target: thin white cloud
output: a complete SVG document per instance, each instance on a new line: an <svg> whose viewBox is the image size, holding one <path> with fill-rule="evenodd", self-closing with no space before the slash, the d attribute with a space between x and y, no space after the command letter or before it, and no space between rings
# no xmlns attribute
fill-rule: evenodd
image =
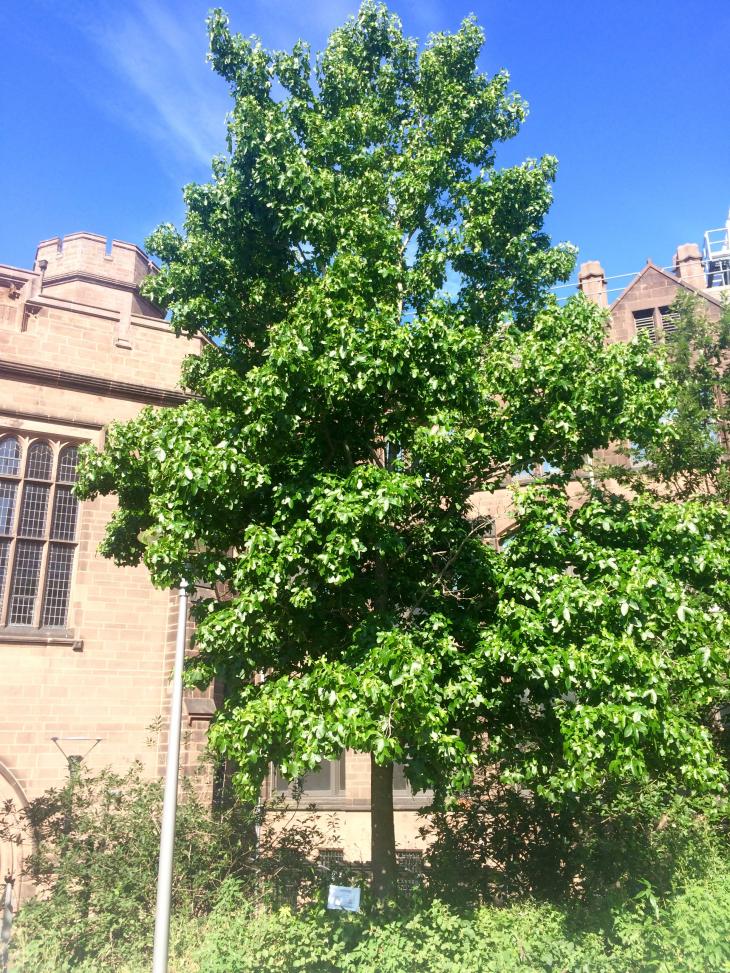
<svg viewBox="0 0 730 973"><path fill-rule="evenodd" d="M83 33L97 56L94 84L86 87L86 94L153 145L162 162L174 173L186 172L185 178L195 177L190 167L207 167L213 155L225 150L225 116L231 106L225 83L215 76L206 60L207 44L205 21L210 5L208 0L130 0L123 5L111 0L100 0L92 5L86 0L68 0L64 7L52 9ZM232 29L245 35L257 34L268 48L289 48L300 37L310 41L314 51L322 48L330 32L358 10L360 0L280 0L275 5L269 0L221 0L230 15ZM404 18L406 30L420 34L422 42L429 31L445 28L443 0L395 0L390 6Z"/></svg>
<svg viewBox="0 0 730 973"><path fill-rule="evenodd" d="M100 6L94 19L86 22L86 33L98 47L103 63L107 63L122 84L116 90L115 108L129 124L158 144L177 155L193 157L197 163L207 164L213 155L224 148L224 118L229 105L224 85L215 78L205 60L207 44L203 19L180 6L175 13L170 6L150 0L138 1L123 8Z"/></svg>

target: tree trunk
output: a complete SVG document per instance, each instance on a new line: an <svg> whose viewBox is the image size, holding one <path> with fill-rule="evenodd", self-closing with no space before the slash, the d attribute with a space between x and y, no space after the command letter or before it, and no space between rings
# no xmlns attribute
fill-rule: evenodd
<svg viewBox="0 0 730 973"><path fill-rule="evenodd" d="M371 754L371 831L372 891L374 900L384 902L395 898L397 890L397 868L395 848L393 799L393 763L382 766L377 764Z"/></svg>

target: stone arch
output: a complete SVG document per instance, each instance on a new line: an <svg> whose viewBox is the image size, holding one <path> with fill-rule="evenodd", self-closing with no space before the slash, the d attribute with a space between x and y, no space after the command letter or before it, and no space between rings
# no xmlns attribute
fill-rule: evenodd
<svg viewBox="0 0 730 973"><path fill-rule="evenodd" d="M27 843L17 844L8 840L0 840L0 899L4 893L6 876L11 875L15 880L13 895L14 904L16 908L23 895L24 890L27 894L31 890L23 887L30 884L23 878L23 861L24 855L27 850ZM18 812L28 805L28 799L22 786L14 773L4 762L0 759L0 808L4 809L11 806Z"/></svg>

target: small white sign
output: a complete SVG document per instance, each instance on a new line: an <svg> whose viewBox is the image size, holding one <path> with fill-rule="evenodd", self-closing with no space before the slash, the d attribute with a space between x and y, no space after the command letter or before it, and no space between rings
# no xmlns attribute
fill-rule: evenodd
<svg viewBox="0 0 730 973"><path fill-rule="evenodd" d="M330 885L329 889L327 905L328 909L356 912L360 912L360 903L361 891L359 887L348 887L344 886Z"/></svg>

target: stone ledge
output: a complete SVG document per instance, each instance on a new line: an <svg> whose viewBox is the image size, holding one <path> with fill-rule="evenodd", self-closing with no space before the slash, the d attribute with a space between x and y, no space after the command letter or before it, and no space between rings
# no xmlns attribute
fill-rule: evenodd
<svg viewBox="0 0 730 973"><path fill-rule="evenodd" d="M189 698L185 698L184 703L189 718L210 721L213 717L216 710L216 706L213 699L205 697L193 697Z"/></svg>
<svg viewBox="0 0 730 973"><path fill-rule="evenodd" d="M0 362L0 376L94 394L168 406L184 404L191 397L179 391L167 390L155 387L124 382L116 380L18 362Z"/></svg>
<svg viewBox="0 0 730 973"><path fill-rule="evenodd" d="M38 629L25 630L14 628L0 628L0 644L23 645L43 645L69 647L78 652L83 651L84 644L82 640L67 632L61 632L55 633Z"/></svg>

